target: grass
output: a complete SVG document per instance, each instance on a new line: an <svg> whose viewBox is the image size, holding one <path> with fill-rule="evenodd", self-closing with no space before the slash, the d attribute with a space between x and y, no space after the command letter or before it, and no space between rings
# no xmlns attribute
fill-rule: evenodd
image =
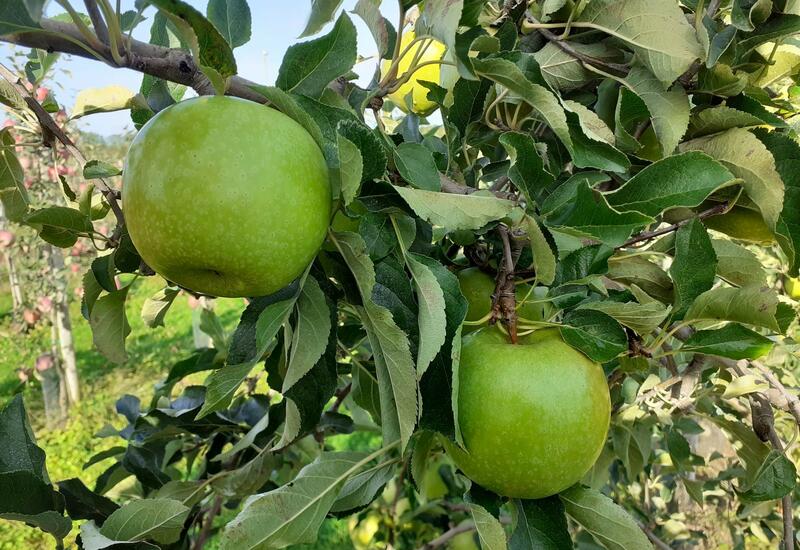
<svg viewBox="0 0 800 550"><path fill-rule="evenodd" d="M90 488L107 465L100 464L83 471L82 465L96 452L119 444L119 439L99 439L93 435L105 424L121 424L114 407L116 399L127 393L135 395L145 402L152 396L154 384L162 379L171 365L191 352L193 345L191 323L192 313L185 296L179 296L167 316L164 327L149 329L143 324L139 313L146 298L158 290L163 282L157 278L139 279L128 297L127 311L132 332L127 340L128 360L122 365L113 365L95 350L88 322L80 315L80 300L73 300L71 308L76 356L81 379L82 401L70 411L70 418L64 427L45 429L41 390L37 382L21 386L17 378L16 367L33 367L36 357L50 350L50 326L41 325L26 333L20 333L11 315L11 301L4 273L0 273L0 345L0 403L5 403L14 393L22 391L39 444L46 451L49 476L55 481L79 476ZM0 550L54 548L52 539L21 523L0 521ZM244 306L243 300L219 299L214 307L226 330L232 331ZM73 289L80 283L77 278L70 282Z"/></svg>

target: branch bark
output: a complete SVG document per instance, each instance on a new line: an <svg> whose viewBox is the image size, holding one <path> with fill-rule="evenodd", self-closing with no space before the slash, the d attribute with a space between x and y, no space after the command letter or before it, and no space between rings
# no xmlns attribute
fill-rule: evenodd
<svg viewBox="0 0 800 550"><path fill-rule="evenodd" d="M126 41L128 55L122 59L122 64L115 62L109 46L105 43L94 55L85 44L84 38L74 24L44 18L39 22L44 31L24 31L0 36L0 41L11 43L26 47L42 49L51 52L60 52L92 59L99 57L112 67L130 69L173 82L186 85L196 90L198 94L207 95L214 93L213 86L209 80L200 70L189 52L150 44L133 39ZM241 77L235 76L230 79L227 94L266 104L266 99L251 88L257 84Z"/></svg>
<svg viewBox="0 0 800 550"><path fill-rule="evenodd" d="M618 247L617 249L628 247L638 243L646 241L656 237L676 231L680 228L691 223L694 219L698 219L702 220L726 212L729 207L728 203L722 203L700 213L695 217L688 218L679 222L657 230L643 232L633 237Z"/></svg>

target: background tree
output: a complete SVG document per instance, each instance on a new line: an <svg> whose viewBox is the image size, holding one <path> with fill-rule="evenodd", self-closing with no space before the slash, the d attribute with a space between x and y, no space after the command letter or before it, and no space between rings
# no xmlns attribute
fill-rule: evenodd
<svg viewBox="0 0 800 550"><path fill-rule="evenodd" d="M25 489L7 493L0 515L37 526L63 544L77 519L84 549L123 545L200 548L214 538L221 548L276 548L313 541L326 517L349 516L354 543L389 548L442 547L463 537L486 548L645 548L682 543L795 548L796 448L792 445L800 420L796 373L796 302L781 292L784 278L798 276L800 237L799 147L794 125L800 13L794 2L681 2L664 0L495 2L464 0L401 1L395 26L380 13L380 1L360 0L353 11L367 23L381 55L372 84L362 89L351 78L357 55L355 26L337 2L314 2L305 36L327 33L289 48L273 88L238 77L233 50L251 35L250 13L245 0L211 0L205 16L181 0L138 2L126 12L104 0L84 2L85 16L65 0L60 17L43 17L43 2L12 0L0 5L0 39L31 48L38 59L59 51L146 73L138 95L96 89L83 96L83 110L129 109L137 126L183 98L188 86L201 95L226 94L266 104L297 121L319 145L328 166L336 213L322 249L305 274L274 295L252 296L231 336L208 308L203 313L214 348L197 350L170 367L149 404L125 395L116 404L127 426L103 431L124 441L93 460L111 462L90 491L78 478L52 483L29 431L20 397L6 405L0 424L26 454L0 450L0 482ZM505 349L550 335L603 366L613 406L610 433L599 459L581 482L545 499L504 498L469 481L442 450L463 444L461 426L482 426L459 407L459 363L462 330L489 323L504 333ZM121 168L85 153L17 73L2 66L1 101L22 116L37 120L43 147L76 160L95 186L79 196L67 182L60 187L66 202L36 203L26 191L13 130L3 129L0 192L8 220L33 228L41 239L59 248L90 238L102 251L84 277L84 309L98 349L112 361L125 362L129 291L154 272L139 256L127 232L115 182ZM484 314L468 320L467 292L456 273L475 267L490 277ZM146 323L160 326L180 289L169 280L141 311ZM150 45L130 38L130 29L146 20L152 25ZM117 502L102 496L127 479L132 490ZM107 208L114 227L102 231L100 213ZM518 302L516 289L531 284Z"/></svg>

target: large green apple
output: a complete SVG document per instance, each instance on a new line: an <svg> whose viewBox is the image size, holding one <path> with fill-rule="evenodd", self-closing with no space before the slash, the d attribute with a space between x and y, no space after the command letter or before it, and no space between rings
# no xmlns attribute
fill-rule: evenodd
<svg viewBox="0 0 800 550"><path fill-rule="evenodd" d="M492 300L491 296L495 289L495 280L475 266L462 270L457 273L461 290L468 303L468 309L465 320L473 322L484 318L491 310ZM516 296L518 307L518 317L533 321L543 321L550 317L552 309L550 303L537 301L546 298L548 290L544 287L536 287L529 295L530 285L522 284L516 286ZM472 325L466 325L462 328L465 333L477 330L480 326Z"/></svg>
<svg viewBox="0 0 800 550"><path fill-rule="evenodd" d="M235 297L268 295L280 289L299 276L315 256L325 236L329 220L331 193L324 156L314 140L298 123L278 111L250 101L222 96L194 98L161 111L142 128L128 150L123 179L122 201L128 230L135 246L146 263L165 278L194 291L210 295Z"/></svg>
<svg viewBox="0 0 800 550"><path fill-rule="evenodd" d="M610 396L603 370L599 365L565 343L556 329L545 329L520 337L518 345L508 344L507 337L495 328L485 328L464 337L462 344L458 391L458 420L467 453L446 439L445 446L459 468L475 482L501 495L515 498L536 499L556 494L579 481L595 462L605 443L610 419Z"/></svg>

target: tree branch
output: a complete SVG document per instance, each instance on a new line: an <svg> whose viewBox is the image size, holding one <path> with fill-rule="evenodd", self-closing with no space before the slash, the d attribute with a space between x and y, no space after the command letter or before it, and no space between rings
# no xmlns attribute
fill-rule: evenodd
<svg viewBox="0 0 800 550"><path fill-rule="evenodd" d="M422 546L419 550L433 550L445 546L448 542L459 534L475 530L476 527L473 521L466 521L447 531L435 539L434 539Z"/></svg>
<svg viewBox="0 0 800 550"><path fill-rule="evenodd" d="M549 30L545 28L538 28L537 31L543 35L547 40L563 51L577 60L583 65L588 65L609 70L626 75L631 67L624 64L609 62L584 54ZM528 19L535 24L540 24L535 18L528 16Z"/></svg>
<svg viewBox="0 0 800 550"><path fill-rule="evenodd" d="M0 36L0 41L11 43L26 47L42 49L51 52L60 52L92 59L99 57L112 67L130 69L173 82L189 86L202 95L213 94L213 87L210 81L200 70L189 52L150 44L132 39L126 42L128 54L123 60L122 64L115 62L109 46L105 44L95 52L97 57L88 50L82 35L74 24L44 18L39 22L44 30L16 32ZM230 79L226 94L266 104L266 99L251 88L257 84L239 76L235 76Z"/></svg>
<svg viewBox="0 0 800 550"><path fill-rule="evenodd" d="M710 217L724 213L730 206L726 203L722 203L700 213L694 217L688 218L679 222L658 230L641 232L616 248L618 249L625 248L637 243L646 241L656 237L676 231L680 228L691 223L694 219L698 219L702 220Z"/></svg>
<svg viewBox="0 0 800 550"><path fill-rule="evenodd" d="M73 157L80 163L82 167L86 164L87 160L71 139L58 125L50 115L31 94L21 81L20 77L0 63L0 76L7 81L21 94L27 105L35 115L41 126L45 139L46 145L52 136L62 143ZM119 229L124 225L124 216L117 200L117 193L108 184L102 177L99 186L117 220Z"/></svg>
<svg viewBox="0 0 800 550"><path fill-rule="evenodd" d="M95 0L84 0L84 3L95 33L100 41L104 44L109 44L109 40L108 29Z"/></svg>

